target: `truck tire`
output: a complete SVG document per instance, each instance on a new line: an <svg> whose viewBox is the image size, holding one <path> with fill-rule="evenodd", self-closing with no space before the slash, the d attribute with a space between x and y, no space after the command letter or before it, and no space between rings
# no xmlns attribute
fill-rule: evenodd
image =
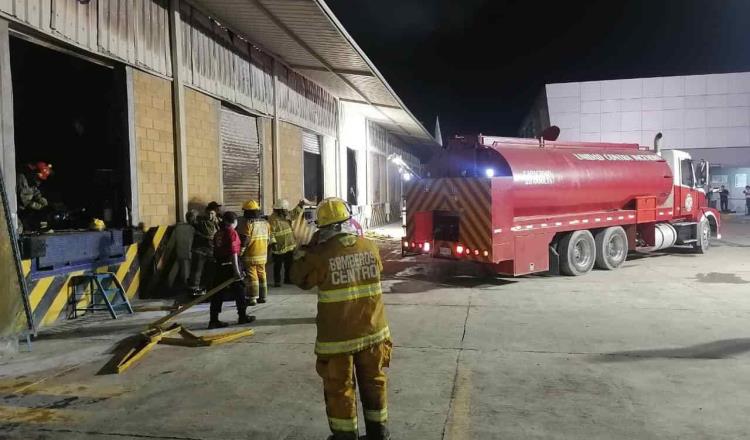
<svg viewBox="0 0 750 440"><path fill-rule="evenodd" d="M603 229L599 231L595 234L596 251L596 267L603 270L613 270L619 267L626 260L628 252L628 240L627 235L622 227L617 226Z"/></svg>
<svg viewBox="0 0 750 440"><path fill-rule="evenodd" d="M707 252L710 246L711 229L709 220L704 216L700 221L697 226L697 232L696 237L697 241L693 244L693 248L695 252L699 254L703 254Z"/></svg>
<svg viewBox="0 0 750 440"><path fill-rule="evenodd" d="M559 248L560 258L560 267L561 273L570 276L579 276L588 273L594 266L596 259L596 246L595 241L591 233L587 230L578 230L564 235L560 242Z"/></svg>

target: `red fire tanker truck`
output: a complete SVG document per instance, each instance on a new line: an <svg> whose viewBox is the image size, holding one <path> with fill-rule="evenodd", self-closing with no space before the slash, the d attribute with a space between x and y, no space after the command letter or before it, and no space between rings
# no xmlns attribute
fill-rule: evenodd
<svg viewBox="0 0 750 440"><path fill-rule="evenodd" d="M496 272L513 276L547 271L569 275L583 275L595 267L611 271L623 264L630 250L654 251L677 246L689 246L699 253L707 252L711 235L719 236L720 217L715 209L707 207L705 191L697 182L692 160L688 153L676 150L655 151L632 144L585 143L480 136L456 136L428 166L424 178L408 182L404 191L407 233L401 242L405 253L425 254L438 258L473 261L491 265Z"/></svg>

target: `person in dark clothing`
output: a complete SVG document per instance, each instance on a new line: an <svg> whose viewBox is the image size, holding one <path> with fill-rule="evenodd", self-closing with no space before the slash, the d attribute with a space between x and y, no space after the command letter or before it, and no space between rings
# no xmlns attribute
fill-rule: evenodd
<svg viewBox="0 0 750 440"><path fill-rule="evenodd" d="M214 237L214 254L216 269L213 285L215 287L234 277L236 281L220 292L211 297L209 329L226 327L228 324L219 320L219 315L221 311L223 300L235 298L238 317L238 325L253 322L255 317L246 315L247 303L244 285L242 284L243 274L239 264L239 255L241 247L240 239L236 230L238 220L235 213L229 211L223 214L221 225L219 230Z"/></svg>
<svg viewBox="0 0 750 440"><path fill-rule="evenodd" d="M211 273L213 257L213 240L215 235L219 228L220 205L216 202L210 202L206 208L205 215L198 216L192 224L195 230L195 233L192 246L191 272L189 284L195 295L201 294L202 286L207 280L211 280L213 274ZM205 268L209 268L208 273L203 274Z"/></svg>
<svg viewBox="0 0 750 440"><path fill-rule="evenodd" d="M47 180L52 173L52 166L44 162L37 162L28 164L17 173L17 180L16 185L18 205L18 214L23 226L24 230L31 231L35 231L40 229L40 224L45 218L48 207L48 202L39 188L41 184Z"/></svg>
<svg viewBox="0 0 750 440"><path fill-rule="evenodd" d="M730 193L728 189L723 185L722 185L719 192L720 198L720 204L721 212L729 212L728 203L728 201Z"/></svg>
<svg viewBox="0 0 750 440"><path fill-rule="evenodd" d="M746 207L746 211L745 215L746 215L750 216L750 185L746 185L744 190L743 191L744 197L745 195Z"/></svg>

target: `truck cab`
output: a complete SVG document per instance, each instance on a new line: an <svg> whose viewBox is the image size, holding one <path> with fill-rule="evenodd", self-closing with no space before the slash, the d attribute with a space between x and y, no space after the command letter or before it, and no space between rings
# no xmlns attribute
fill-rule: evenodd
<svg viewBox="0 0 750 440"><path fill-rule="evenodd" d="M660 152L672 171L673 175L673 191L668 200L664 203L664 207L672 209L674 218L686 222L699 222L704 219L709 222L712 235L718 235L718 220L715 210L709 208L707 194L710 189L708 185L710 178L709 163L705 162L705 173L701 176L697 168L699 164L695 162L688 152L680 150L665 150Z"/></svg>

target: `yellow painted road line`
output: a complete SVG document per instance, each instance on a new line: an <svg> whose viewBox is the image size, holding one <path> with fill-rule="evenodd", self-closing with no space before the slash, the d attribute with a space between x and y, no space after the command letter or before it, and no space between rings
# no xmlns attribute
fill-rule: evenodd
<svg viewBox="0 0 750 440"><path fill-rule="evenodd" d="M457 372L454 397L449 416L446 440L468 440L472 439L471 408L472 378L472 373L470 368L459 365Z"/></svg>
<svg viewBox="0 0 750 440"><path fill-rule="evenodd" d="M71 383L55 384L41 383L23 387L22 391L13 393L18 396L36 395L53 396L59 396L63 398L74 396L81 398L93 398L97 399L104 398L109 398L119 396L127 392L125 387L118 385L92 384L76 382Z"/></svg>
<svg viewBox="0 0 750 440"><path fill-rule="evenodd" d="M41 424L54 424L67 423L72 420L85 418L80 413L72 410L66 410L42 408L33 408L15 407L0 405L0 425L4 423Z"/></svg>
<svg viewBox="0 0 750 440"><path fill-rule="evenodd" d="M22 268L24 277L28 276L29 272L30 274L31 266L31 260L22 260Z"/></svg>
<svg viewBox="0 0 750 440"><path fill-rule="evenodd" d="M26 390L36 386L52 378L60 377L73 370L77 369L81 364L74 364L74 365L50 375L42 377L34 381L26 380L21 380L17 378L11 379L0 380L0 392L10 392L13 394L18 394L22 393Z"/></svg>

